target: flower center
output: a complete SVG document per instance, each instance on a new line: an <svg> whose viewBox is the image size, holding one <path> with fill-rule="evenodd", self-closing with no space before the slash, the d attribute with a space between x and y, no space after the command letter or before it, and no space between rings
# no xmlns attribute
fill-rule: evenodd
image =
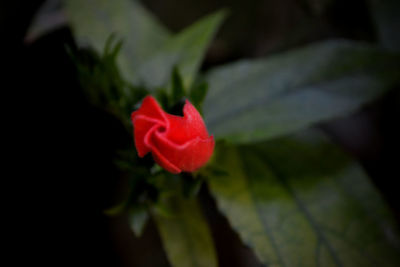
<svg viewBox="0 0 400 267"><path fill-rule="evenodd" d="M164 126L160 126L157 128L157 132L162 133L166 132L166 127Z"/></svg>

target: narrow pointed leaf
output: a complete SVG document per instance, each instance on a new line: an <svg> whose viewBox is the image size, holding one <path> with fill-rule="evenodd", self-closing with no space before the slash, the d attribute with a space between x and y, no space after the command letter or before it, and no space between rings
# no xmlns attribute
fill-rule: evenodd
<svg viewBox="0 0 400 267"><path fill-rule="evenodd" d="M202 106L204 99L207 94L208 89L208 85L206 82L202 82L193 87L190 92L190 99L194 106L202 113Z"/></svg>
<svg viewBox="0 0 400 267"><path fill-rule="evenodd" d="M147 209L146 208L141 206L138 206L131 209L130 208L129 215L130 225L132 230L136 236L140 237L146 224L149 218L149 214Z"/></svg>
<svg viewBox="0 0 400 267"><path fill-rule="evenodd" d="M174 66L178 66L181 75L183 80L183 84L185 88L190 88L193 81L197 73L209 44L214 36L225 15L225 11L219 11L204 18L185 29L171 38L163 45L158 45L157 53L151 58L148 61L140 70L138 81L143 83L150 87L166 86Z"/></svg>
<svg viewBox="0 0 400 267"><path fill-rule="evenodd" d="M179 72L178 68L174 68L172 76L172 97L173 103L175 103L182 99L185 95L185 88L184 88L182 79Z"/></svg>
<svg viewBox="0 0 400 267"><path fill-rule="evenodd" d="M365 104L377 98L400 81L400 54L394 54L380 50L369 45L347 41L327 41L285 53L258 60L246 60L216 68L207 74L210 88L203 105L205 120L210 131L218 138L225 138L237 143L253 142L291 133L315 123L345 115L356 110Z"/></svg>
<svg viewBox="0 0 400 267"><path fill-rule="evenodd" d="M228 169L229 175L209 177L211 193L215 196L218 206L245 243L253 248L260 260L268 266L364 266L398 266L400 262L400 247L398 231L387 208L359 165L347 157L323 136L315 132L279 139L260 144L235 147L227 146L219 146L216 157L216 165Z"/></svg>
<svg viewBox="0 0 400 267"><path fill-rule="evenodd" d="M172 266L177 267L217 267L217 262L216 255L210 231L199 206L196 199L176 199L173 203L173 216L166 217L161 215L154 215L155 220L160 233L163 244L169 260Z"/></svg>

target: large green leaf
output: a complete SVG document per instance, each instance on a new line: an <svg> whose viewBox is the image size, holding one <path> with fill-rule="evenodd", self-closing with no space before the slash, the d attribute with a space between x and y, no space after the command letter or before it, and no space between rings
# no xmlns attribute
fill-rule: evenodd
<svg viewBox="0 0 400 267"><path fill-rule="evenodd" d="M144 85L153 88L166 85L172 72L173 67L177 65L182 75L185 87L189 87L194 79L209 43L213 37L224 16L224 12L217 12L197 22L180 33L172 36L161 26L153 16L136 1L126 0L109 1L105 0L71 0L65 2L68 17L75 36L80 44L92 45L98 52L102 51L108 37L113 33L124 42L118 61L122 73L127 80L133 83Z"/></svg>
<svg viewBox="0 0 400 267"><path fill-rule="evenodd" d="M208 79L210 88L203 107L205 119L210 131L218 138L225 138L237 143L253 142L267 139L292 132L318 122L347 114L379 96L394 84L400 80L400 59L399 54L393 54L379 50L368 45L347 41L329 41L312 45L293 51L258 60L246 60L217 68L208 73Z"/></svg>
<svg viewBox="0 0 400 267"><path fill-rule="evenodd" d="M118 62L121 71L124 77L129 81L133 82L138 68L151 57L168 38L169 34L146 9L141 6L137 1L127 0L68 0L64 2L66 8L67 16L73 31L75 37L80 44L93 46L100 53L102 53L106 41L113 33L118 38L123 39L123 46L119 55Z"/></svg>
<svg viewBox="0 0 400 267"><path fill-rule="evenodd" d="M195 199L181 199L175 198L172 206L173 216L169 217L155 214L156 223L160 233L163 244L170 262L175 267L217 267L217 262L216 255L210 231L197 202Z"/></svg>
<svg viewBox="0 0 400 267"><path fill-rule="evenodd" d="M189 88L194 80L207 48L210 42L214 36L225 15L225 11L220 11L209 15L185 29L171 38L163 45L159 45L157 53L152 57L141 67L138 78L139 82L143 83L153 88L159 86L165 85L168 81L174 66L177 65L183 80L184 87Z"/></svg>
<svg viewBox="0 0 400 267"><path fill-rule="evenodd" d="M400 266L400 247L398 231L387 208L359 165L352 161L320 134L314 132L257 144L235 147L222 144L218 146L215 162L219 167L223 167L228 171L229 175L214 175L209 178L210 189L216 200L219 208L246 244L253 248L261 261L269 266L384 266Z"/></svg>

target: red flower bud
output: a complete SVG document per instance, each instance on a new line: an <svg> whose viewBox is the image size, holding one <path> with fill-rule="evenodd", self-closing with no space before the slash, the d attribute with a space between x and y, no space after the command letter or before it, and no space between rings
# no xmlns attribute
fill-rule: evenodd
<svg viewBox="0 0 400 267"><path fill-rule="evenodd" d="M162 167L168 171L176 174L182 171L192 172L203 166L209 159L213 152L215 142L213 137L208 135L207 129L201 116L194 106L187 100L183 109L183 117L169 114L163 111L155 99L151 96L147 96L138 110L132 113L131 117L134 128L134 138L139 157L143 157L149 152L151 152L155 161Z"/></svg>

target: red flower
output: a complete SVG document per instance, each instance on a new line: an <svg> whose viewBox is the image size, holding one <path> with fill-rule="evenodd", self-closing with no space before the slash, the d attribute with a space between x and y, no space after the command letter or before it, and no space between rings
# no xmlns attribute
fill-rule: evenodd
<svg viewBox="0 0 400 267"><path fill-rule="evenodd" d="M163 111L155 99L151 96L147 96L138 110L132 113L131 117L134 128L134 138L139 157L143 157L149 152L151 152L155 161L162 167L168 171L176 174L182 171L192 172L203 166L209 159L212 155L215 143L213 137L208 135L207 129L201 116L194 106L187 99L183 111L184 117L169 114Z"/></svg>

